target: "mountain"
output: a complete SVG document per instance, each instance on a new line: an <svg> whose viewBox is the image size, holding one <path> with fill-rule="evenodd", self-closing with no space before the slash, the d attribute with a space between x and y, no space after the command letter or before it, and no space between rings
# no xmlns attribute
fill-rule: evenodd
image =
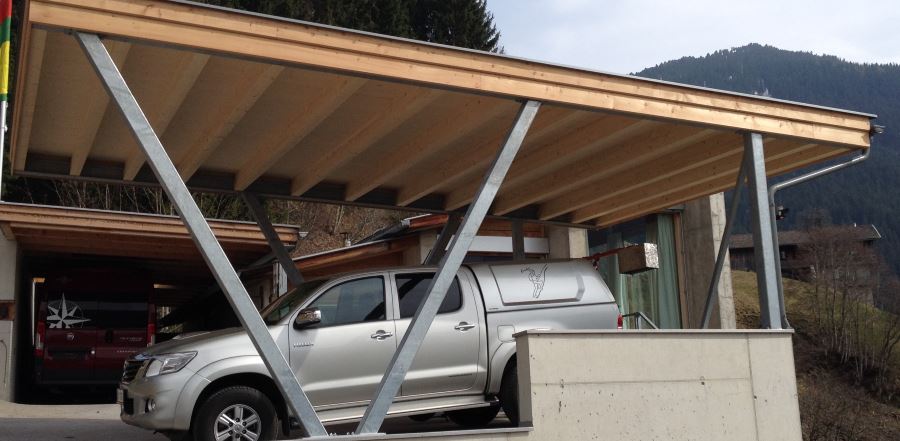
<svg viewBox="0 0 900 441"><path fill-rule="evenodd" d="M686 57L657 65L634 74L638 76L845 109L877 114L876 124L886 126L885 132L873 138L871 156L866 162L779 192L775 203L789 208L787 218L779 222L779 229L798 228L804 215L816 209L825 209L835 224L873 223L883 236L878 248L895 273L900 273L900 166L900 64L853 63L834 56L784 50L752 43L746 46L718 51L702 57ZM745 207L736 226L738 231L748 231L748 211Z"/></svg>

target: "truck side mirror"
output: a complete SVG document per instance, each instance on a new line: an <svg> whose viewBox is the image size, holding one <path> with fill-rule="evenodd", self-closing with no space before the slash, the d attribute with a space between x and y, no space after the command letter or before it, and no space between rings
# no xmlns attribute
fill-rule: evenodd
<svg viewBox="0 0 900 441"><path fill-rule="evenodd" d="M311 307L302 310L299 312L294 321L294 328L299 329L320 323L321 322L322 314L319 308Z"/></svg>

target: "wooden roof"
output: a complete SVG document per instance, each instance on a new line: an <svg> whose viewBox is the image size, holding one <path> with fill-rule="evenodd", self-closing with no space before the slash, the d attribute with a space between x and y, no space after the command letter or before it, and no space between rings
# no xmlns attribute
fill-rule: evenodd
<svg viewBox="0 0 900 441"><path fill-rule="evenodd" d="M742 152L742 131L765 133L768 173L776 175L870 146L870 115L577 69L180 2L144 0L32 0L26 11L12 128L14 174L139 183L155 182L144 158L73 37L61 31L71 29L99 33L183 177L194 190L253 191L269 196L435 211L456 210L470 203L484 173L509 129L522 99L544 102L490 214L603 227L733 187Z"/></svg>
<svg viewBox="0 0 900 441"><path fill-rule="evenodd" d="M16 240L23 250L33 252L126 257L187 262L202 262L202 258L183 224L178 217L21 204L1 203L0 208L0 230L9 240ZM252 223L212 220L210 226L230 259L237 267L245 266L268 254L270 249L258 227ZM293 247L302 235L297 228L277 225L276 230L285 246Z"/></svg>

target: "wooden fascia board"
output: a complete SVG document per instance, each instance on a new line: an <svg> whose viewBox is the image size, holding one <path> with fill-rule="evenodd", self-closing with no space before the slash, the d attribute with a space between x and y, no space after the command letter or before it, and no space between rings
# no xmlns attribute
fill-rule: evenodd
<svg viewBox="0 0 900 441"><path fill-rule="evenodd" d="M190 238L187 231L180 219L166 218L145 215L114 213L49 207L24 206L0 204L0 221L38 228L55 226L65 228L95 228L101 230L131 232L135 234L157 234ZM265 239L257 226L248 224L233 224L210 220L210 225L217 238L224 241L250 241L254 243L265 243ZM283 243L292 245L299 240L299 232L293 228L281 226L275 226L276 231Z"/></svg>
<svg viewBox="0 0 900 441"><path fill-rule="evenodd" d="M507 58L494 55L406 41L192 5L156 1L96 0L34 0L28 20L35 24L195 48L201 50L351 73L521 99L529 99L690 123L793 137L859 148L869 148L870 116L666 84L634 78L609 75Z"/></svg>

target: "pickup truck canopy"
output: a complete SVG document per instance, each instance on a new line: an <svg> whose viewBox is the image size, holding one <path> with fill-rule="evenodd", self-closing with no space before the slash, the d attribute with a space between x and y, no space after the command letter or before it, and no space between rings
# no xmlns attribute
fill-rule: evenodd
<svg viewBox="0 0 900 441"><path fill-rule="evenodd" d="M871 115L598 72L181 2L142 0L33 0L28 3L22 36L12 129L12 166L16 175L129 183L157 182L135 140L69 30L98 33L187 185L194 190L249 191L267 196L431 211L460 210L472 201L485 172L509 130L522 101L533 100L544 103L493 204L490 215L603 227L721 191L735 185L743 150L742 131L764 134L767 175L773 176L870 146Z"/></svg>

